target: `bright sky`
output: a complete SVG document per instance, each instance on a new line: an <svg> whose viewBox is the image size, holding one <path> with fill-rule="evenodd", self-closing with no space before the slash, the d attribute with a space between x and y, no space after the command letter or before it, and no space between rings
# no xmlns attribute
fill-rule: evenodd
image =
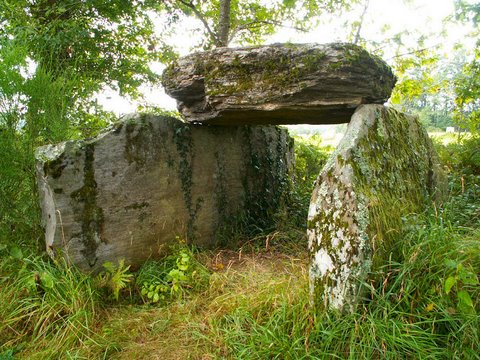
<svg viewBox="0 0 480 360"><path fill-rule="evenodd" d="M425 43L425 47L441 45L446 57L456 41L465 41L465 35L468 30L464 27L449 25L447 30L443 24L443 20L454 12L453 0L371 0L365 17L361 35L364 38L380 42L384 39L406 30L410 31L412 35L403 41L412 46L417 43L420 34L434 35ZM320 26L306 34L289 29L282 29L265 43L285 42L300 43L325 43L337 41L345 42L351 30L345 26L347 19L359 19L364 8L360 7L358 9L340 16L336 15L327 17ZM119 115L135 111L136 105L131 103L111 91L100 95L99 100L105 107ZM175 35L174 42L182 45L178 48L182 55L189 53L198 23L192 20L180 26L182 31ZM153 105L172 110L176 108L176 104L174 100L166 95L162 88L143 88L147 101ZM160 73L163 69L163 65L155 64L152 68ZM439 34L446 29L449 37L440 39ZM384 57L387 62L393 53L386 50ZM473 45L475 39L470 39Z"/></svg>

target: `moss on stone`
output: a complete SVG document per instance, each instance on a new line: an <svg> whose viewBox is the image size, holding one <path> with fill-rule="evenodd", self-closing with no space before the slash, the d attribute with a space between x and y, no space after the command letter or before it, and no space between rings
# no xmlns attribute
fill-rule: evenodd
<svg viewBox="0 0 480 360"><path fill-rule="evenodd" d="M54 160L49 161L45 161L44 166L44 174L48 175L55 179L59 178L67 164L63 155L61 156L60 156Z"/></svg>
<svg viewBox="0 0 480 360"><path fill-rule="evenodd" d="M128 211L129 210L137 210L145 208L150 206L150 204L148 202L144 201L140 203L138 202L136 202L124 207L124 209Z"/></svg>
<svg viewBox="0 0 480 360"><path fill-rule="evenodd" d="M192 241L195 239L195 235L196 227L195 223L203 202L203 198L198 198L194 201L192 197L193 175L193 168L192 170L194 156L194 152L192 148L193 142L191 131L191 126L178 121L174 123L173 132L174 130L173 137L180 159L178 165L178 176L180 177L182 190L185 203L189 216L187 227L187 240Z"/></svg>
<svg viewBox="0 0 480 360"><path fill-rule="evenodd" d="M316 190L309 214L309 241L312 258L311 275L315 284L322 283L323 295L317 298L318 306L323 307L325 303L334 308L353 309L363 281L374 281L373 273L378 272L390 256L400 233L402 222L402 217L411 212L421 210L435 192L428 179L432 170L432 145L427 135L417 120L383 107L371 105L371 109L375 109L375 113L364 113L363 123L357 122L354 129L349 129L344 139L327 163L318 181L320 185ZM314 261L316 254L324 250L332 259L334 266L327 271Z"/></svg>
<svg viewBox="0 0 480 360"><path fill-rule="evenodd" d="M321 61L326 57L326 53L317 49L312 49L301 57L293 52L298 51L298 47L291 47L287 53L280 53L276 56L272 57L259 57L255 64L243 62L237 54L230 63L223 62L213 58L204 59L205 79L205 86L207 95L214 96L224 94L229 95L238 94L249 95L244 93L254 89L265 91L271 90L272 95L279 88L294 86L304 87L307 86L299 81L306 75L316 71L320 68Z"/></svg>
<svg viewBox="0 0 480 360"><path fill-rule="evenodd" d="M79 220L81 224L82 232L80 235L84 248L81 252L91 267L94 267L97 261L97 256L96 252L102 240L101 234L104 220L103 209L97 205L97 184L95 179L94 156L94 144L85 144L85 152L83 175L84 173L83 185L81 188L71 193L71 197L78 203L83 205Z"/></svg>

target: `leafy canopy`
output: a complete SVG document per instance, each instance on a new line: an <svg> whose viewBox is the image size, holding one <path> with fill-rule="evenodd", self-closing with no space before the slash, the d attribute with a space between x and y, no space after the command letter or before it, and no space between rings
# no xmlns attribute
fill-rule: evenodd
<svg viewBox="0 0 480 360"><path fill-rule="evenodd" d="M46 71L57 77L66 74L75 74L79 79L78 96L87 97L94 91L98 91L105 85L118 88L123 94L138 95L137 89L142 83L154 81L156 76L149 68L149 61L164 60L171 55L171 51L155 51L160 44L154 32L154 26L146 12L153 7L144 1L90 0L83 1L73 0L32 0L16 0L7 2L0 9L0 18L4 19L3 29L0 35L26 47L30 58Z"/></svg>

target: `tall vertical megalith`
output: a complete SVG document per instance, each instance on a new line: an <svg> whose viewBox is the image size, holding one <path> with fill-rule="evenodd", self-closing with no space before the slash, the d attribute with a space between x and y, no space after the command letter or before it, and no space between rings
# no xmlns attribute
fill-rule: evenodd
<svg viewBox="0 0 480 360"><path fill-rule="evenodd" d="M357 109L350 122L345 136L319 175L311 201L308 218L308 235L311 258L310 273L311 287L316 307L344 311L353 310L362 293L362 283L373 279L371 274L387 261L401 226L402 216L422 209L426 202L444 192L445 183L434 149L428 135L417 119L380 105L363 105Z"/></svg>

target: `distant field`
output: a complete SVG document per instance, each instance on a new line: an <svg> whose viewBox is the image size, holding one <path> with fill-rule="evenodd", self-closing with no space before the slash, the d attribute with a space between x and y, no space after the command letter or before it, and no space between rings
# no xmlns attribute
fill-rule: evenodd
<svg viewBox="0 0 480 360"><path fill-rule="evenodd" d="M286 126L292 135L299 136L306 139L310 139L314 136L320 136L321 141L315 140L321 146L329 146L336 147L342 139L347 127L345 123L338 125L298 125ZM461 132L449 133L442 131L433 131L429 132L429 136L445 145L457 142L470 137L470 133L466 132Z"/></svg>

